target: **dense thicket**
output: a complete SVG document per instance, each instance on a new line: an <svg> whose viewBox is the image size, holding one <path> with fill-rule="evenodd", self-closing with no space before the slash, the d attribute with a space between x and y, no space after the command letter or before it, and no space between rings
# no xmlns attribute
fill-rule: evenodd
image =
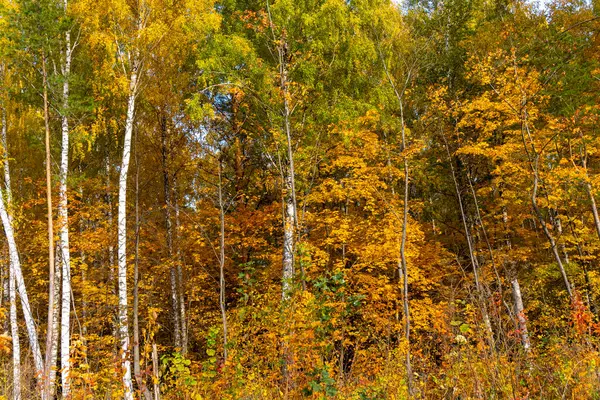
<svg viewBox="0 0 600 400"><path fill-rule="evenodd" d="M248 399L555 398L591 399L600 397L600 218L596 202L600 193L600 19L596 2L555 0L542 6L513 0L412 1L400 4L387 0L0 0L0 109L2 182L0 208L2 227L0 319L0 398Z"/></svg>

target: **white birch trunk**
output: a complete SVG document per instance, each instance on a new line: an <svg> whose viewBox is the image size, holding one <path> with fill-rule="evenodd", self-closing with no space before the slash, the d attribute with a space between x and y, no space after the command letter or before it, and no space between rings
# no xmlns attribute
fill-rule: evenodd
<svg viewBox="0 0 600 400"><path fill-rule="evenodd" d="M119 305L118 309L119 315L118 321L119 335L121 342L121 357L123 377L124 395L124 400L133 400L133 391L131 367L131 363L129 358L130 344L128 318L127 285L127 270L126 247L127 238L126 221L126 212L127 180L130 161L131 144L133 128L138 75L137 66L137 61L134 61L130 78L128 102L123 153L119 182L118 215L118 289Z"/></svg>
<svg viewBox="0 0 600 400"><path fill-rule="evenodd" d="M59 193L58 213L59 225L59 251L62 269L61 325L60 330L61 364L61 374L62 394L63 398L69 398L70 394L70 318L71 288L68 213L67 183L69 159L69 123L67 112L69 97L69 79L71 64L71 45L70 34L68 30L65 35L65 62L63 72L63 80L62 142L61 155ZM65 13L68 1L64 0Z"/></svg>
<svg viewBox="0 0 600 400"><path fill-rule="evenodd" d="M46 351L50 354L49 378L50 398L55 394L56 378L57 371L58 349L59 326L60 310L60 287L62 271L61 270L60 252L58 252L59 246L57 242L57 252L58 256L55 262L55 270L54 289L53 293L54 299L53 308L52 331L52 337L56 339L52 341L51 349Z"/></svg>
<svg viewBox="0 0 600 400"><path fill-rule="evenodd" d="M180 227L179 208L178 199L177 184L175 176L173 180L175 217L175 246L177 254L177 277L178 279L177 283L178 287L177 287L179 299L179 304L181 331L182 354L186 356L188 349L188 333L185 300L185 287L183 277L183 260L179 238Z"/></svg>
<svg viewBox="0 0 600 400"><path fill-rule="evenodd" d="M21 385L20 378L21 374L20 351L20 343L18 331L17 314L15 276L14 263L9 256L8 299L9 297L9 314L13 353L13 400L21 400ZM7 136L7 126L6 111L3 106L1 112L2 126L1 137L3 149L4 169L4 178L6 201L10 209L12 198L10 174L10 170L8 157ZM12 219L8 213L10 223L12 223Z"/></svg>
<svg viewBox="0 0 600 400"><path fill-rule="evenodd" d="M523 303L522 296L519 283L516 277L511 281L514 304L514 310L516 315L518 326L519 332L521 337L521 341L524 349L528 352L530 351L531 345L528 333Z"/></svg>
<svg viewBox="0 0 600 400"><path fill-rule="evenodd" d="M17 314L15 282L15 273L12 262L9 262L9 290L10 312L10 322L12 342L13 358L13 400L21 400L21 386L20 379L21 375L20 366L20 343L18 333Z"/></svg>
<svg viewBox="0 0 600 400"><path fill-rule="evenodd" d="M294 240L295 210L293 198L291 194L291 185L292 177L288 176L286 180L285 211L284 220L283 255L282 296L284 300L289 299L294 271Z"/></svg>

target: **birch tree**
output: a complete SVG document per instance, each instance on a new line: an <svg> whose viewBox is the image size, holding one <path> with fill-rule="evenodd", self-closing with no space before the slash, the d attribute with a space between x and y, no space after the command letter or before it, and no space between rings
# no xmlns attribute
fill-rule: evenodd
<svg viewBox="0 0 600 400"><path fill-rule="evenodd" d="M12 342L13 362L13 400L21 400L21 370L20 343L18 329L17 313L15 275L15 267L12 258L9 257L8 295L9 301L9 319ZM7 123L6 100L5 92L6 66L0 63L0 79L2 80L3 92L0 101L1 135L3 154L4 190L0 192L0 197L4 195L9 211L12 203L12 197L10 171L8 149L7 133L8 129ZM9 222L13 222L9 213Z"/></svg>
<svg viewBox="0 0 600 400"><path fill-rule="evenodd" d="M68 115L69 101L69 84L72 54L74 47L71 43L71 33L70 28L64 33L64 59L62 69L63 86L62 91L62 106L61 127L62 139L59 184L58 218L59 228L59 246L62 281L60 344L61 350L61 372L62 394L64 398L69 398L70 394L70 315L71 293L70 255L69 242L68 206L67 183L69 163L69 119ZM63 4L65 15L68 10L68 1L64 0Z"/></svg>

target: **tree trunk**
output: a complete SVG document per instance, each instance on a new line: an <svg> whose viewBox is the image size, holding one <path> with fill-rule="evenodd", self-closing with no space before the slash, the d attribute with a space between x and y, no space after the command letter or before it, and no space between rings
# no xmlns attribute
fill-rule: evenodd
<svg viewBox="0 0 600 400"><path fill-rule="evenodd" d="M9 314L13 354L13 400L21 400L21 383L20 379L21 375L20 344L18 330L15 279L16 281L15 266L12 259L9 255L8 267L8 288ZM0 191L0 196L5 196L8 209L12 207L12 197L9 160L8 153L6 108L4 102L1 105L1 123L2 125L1 136L3 151L4 191ZM12 225L12 217L8 214L9 221Z"/></svg>
<svg viewBox="0 0 600 400"><path fill-rule="evenodd" d="M165 224L166 232L167 260L170 265L170 274L171 294L172 310L174 326L174 336L175 346L181 350L182 346L181 341L181 332L180 313L177 288L177 275L175 266L173 264L173 238L171 212L172 205L171 198L171 193L170 178L168 168L168 152L167 145L168 122L166 117L163 113L160 118L161 128L161 146L163 181L165 208Z"/></svg>
<svg viewBox="0 0 600 400"><path fill-rule="evenodd" d="M294 226L295 222L294 215L294 207L293 198L290 194L292 177L288 176L286 179L286 192L285 199L284 222L283 253L283 265L282 288L282 298L285 300L289 299L292 285L292 281L294 274Z"/></svg>
<svg viewBox="0 0 600 400"><path fill-rule="evenodd" d="M51 385L49 380L50 376L52 352L47 350L52 349L54 342L57 338L53 337L54 303L55 270L54 259L54 240L53 223L52 200L51 189L52 185L51 176L50 130L49 123L48 84L47 79L46 60L46 56L42 55L43 90L44 115L45 131L46 170L47 225L48 237L49 289L48 316L45 363L44 371L43 394L43 399L50 399L51 395L50 390Z"/></svg>
<svg viewBox="0 0 600 400"><path fill-rule="evenodd" d="M517 278L515 277L511 282L514 304L514 309L516 316L522 345L526 352L530 352L531 345L528 333L526 319L524 312L523 302L519 283Z"/></svg>
<svg viewBox="0 0 600 400"><path fill-rule="evenodd" d="M19 295L24 316L26 327L33 356L36 372L40 377L43 372L44 366L35 325L29 302L26 288L21 268L19 256L11 220L7 211L5 204L4 197L0 195L0 216L7 239L9 250L10 261L13 267L16 288Z"/></svg>
<svg viewBox="0 0 600 400"><path fill-rule="evenodd" d="M224 273L225 259L225 215L222 190L222 171L221 160L219 160L218 177L218 198L219 206L220 228L220 251L219 262L220 280L219 303L222 317L223 337L223 356L224 364L227 360L227 334L228 330L226 313L225 294L225 277Z"/></svg>
<svg viewBox="0 0 600 400"><path fill-rule="evenodd" d="M600 239L600 218L597 207L594 195L593 194L592 187L590 183L586 181L586 191L590 200L591 204L591 208L594 220L594 222L597 234L599 239ZM586 170L586 176L587 174L587 168Z"/></svg>
<svg viewBox="0 0 600 400"><path fill-rule="evenodd" d="M453 159L451 155L447 141L443 133L442 134L442 138L443 138L450 166L452 176L459 205L459 209L468 247L471 264L473 269L475 285L481 309L483 321L487 332L490 349L494 350L494 337L492 327L487 308L487 303L485 294L479 278L479 264L474 252L472 237L467 222L466 215L455 170L453 163Z"/></svg>
<svg viewBox="0 0 600 400"><path fill-rule="evenodd" d="M173 199L175 211L175 244L177 255L177 290L179 298L178 303L179 303L181 330L182 354L186 356L188 349L188 342L189 344L186 312L185 295L185 287L183 277L183 259L180 246L180 238L179 234L180 230L180 224L177 184L174 176L173 183L173 187L174 199Z"/></svg>
<svg viewBox="0 0 600 400"><path fill-rule="evenodd" d="M60 253L58 250L58 243L56 246L57 256L55 260L54 300L54 306L52 326L52 334L53 338L59 338L60 306L60 285L62 276L61 267ZM53 339L52 348L45 350L50 353L49 381L50 389L50 398L54 397L56 393L56 379L57 371L58 349L58 341Z"/></svg>
<svg viewBox="0 0 600 400"><path fill-rule="evenodd" d="M570 299L573 299L572 287L561 259L556 242L549 230L537 203L537 195L539 183L539 154L535 153L533 162L531 165L534 177L533 188L531 195L532 206L534 210L535 214L539 221L543 231L550 245L552 253L559 268Z"/></svg>
<svg viewBox="0 0 600 400"><path fill-rule="evenodd" d="M595 228L599 239L600 239L600 218L591 183L590 182L587 165L587 150L584 144L584 148L581 155L582 166L584 170L586 179L585 186L586 192L590 200L591 209L594 221Z"/></svg>
<svg viewBox="0 0 600 400"><path fill-rule="evenodd" d="M285 38L281 38L280 43L277 47L279 60L280 88L282 92L283 102L284 132L286 136L287 152L287 164L284 177L285 187L284 233L283 244L283 260L282 295L284 300L289 298L294 271L295 245L295 233L298 227L296 194L295 185L295 173L293 151L292 147L291 116L289 87L287 65L288 50ZM304 289L304 272L302 269L301 273Z"/></svg>
<svg viewBox="0 0 600 400"><path fill-rule="evenodd" d="M405 339L407 343L407 350L405 356L405 363L407 379L408 393L409 398L415 395L414 380L411 361L410 338L410 332L411 328L410 319L410 312L408 278L408 273L405 248L407 235L408 213L409 187L409 172L407 156L408 155L404 154L403 166L404 172L404 187L403 210L402 233L400 248L400 267L399 276L403 277L403 290L402 295L405 323L404 329ZM399 91L388 69L388 66L381 52L380 56L387 79L397 99L400 111L401 133L401 138L402 152L406 152L407 143L406 140L406 129L404 117L404 106L403 97L411 76L410 71L407 74L405 84L401 91Z"/></svg>
<svg viewBox="0 0 600 400"><path fill-rule="evenodd" d="M134 261L134 276L133 299L133 347L134 369L134 375L139 389L147 400L151 400L151 394L145 383L141 373L140 356L139 313L139 253L140 231L139 200L139 168L137 143L136 139L135 160L136 169L135 182L135 238Z"/></svg>
<svg viewBox="0 0 600 400"><path fill-rule="evenodd" d="M152 349L152 357L154 390L153 389L154 400L160 400L160 388L159 381L160 383L159 376L159 364L157 347L156 343L153 338Z"/></svg>
<svg viewBox="0 0 600 400"><path fill-rule="evenodd" d="M62 125L62 139L59 192L58 214L59 222L59 247L62 270L61 326L60 332L62 397L66 399L70 398L70 316L71 292L70 259L68 213L67 183L69 159L69 121L68 117L69 91L69 82L72 50L69 30L65 35L65 57L63 69L63 96ZM67 11L67 0L64 0L65 14Z"/></svg>
<svg viewBox="0 0 600 400"><path fill-rule="evenodd" d="M130 161L131 143L134 122L135 104L137 91L138 75L138 66L137 59L133 61L129 85L129 90L123 154L119 180L118 217L118 295L119 301L118 314L118 324L119 336L121 343L121 361L122 367L124 391L123 395L125 400L133 400L133 389L131 369L131 363L129 357L130 346L128 316L127 283L127 257L126 253L127 235L126 211L127 201L127 180Z"/></svg>
<svg viewBox="0 0 600 400"><path fill-rule="evenodd" d="M18 331L16 299L15 280L15 272L11 261L9 264L9 290L10 312L10 322L12 342L13 358L13 400L21 400L21 373L20 350L20 344Z"/></svg>

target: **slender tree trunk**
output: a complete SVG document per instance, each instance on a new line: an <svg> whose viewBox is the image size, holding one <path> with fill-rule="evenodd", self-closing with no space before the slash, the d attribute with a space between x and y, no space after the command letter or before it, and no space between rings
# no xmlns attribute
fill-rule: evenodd
<svg viewBox="0 0 600 400"><path fill-rule="evenodd" d="M586 192L590 200L590 204L595 226L596 232L599 239L600 239L600 217L594 195L593 190L588 172L587 163L587 150L584 144L584 148L581 155L582 166L584 170L586 179L585 186Z"/></svg>
<svg viewBox="0 0 600 400"><path fill-rule="evenodd" d="M16 299L15 276L15 272L11 261L9 263L9 291L10 313L10 322L12 342L13 358L13 400L21 400L21 380L20 343L18 329Z"/></svg>
<svg viewBox="0 0 600 400"><path fill-rule="evenodd" d="M519 331L521 338L521 342L526 352L530 352L531 345L528 333L526 315L525 317L523 303L520 286L517 278L515 277L511 282L514 304L514 311L516 315L518 326Z"/></svg>
<svg viewBox="0 0 600 400"><path fill-rule="evenodd" d="M21 380L20 339L19 340L16 298L16 284L15 267L12 259L9 255L8 266L8 288L9 314L13 354L13 400L21 400ZM1 116L1 136L3 151L4 191L0 191L0 196L5 196L8 210L12 207L12 197L10 171L8 152L6 107L3 100L0 108ZM9 221L12 225L12 217L8 214ZM4 74L4 65L2 65L2 77Z"/></svg>
<svg viewBox="0 0 600 400"><path fill-rule="evenodd" d="M181 327L182 355L186 355L188 350L188 342L189 344L186 312L185 295L185 286L183 278L183 259L180 244L180 237L179 235L180 229L179 206L177 184L174 176L173 181L173 187L174 199L173 199L175 211L175 244L177 255L177 290L179 298L180 321Z"/></svg>
<svg viewBox="0 0 600 400"><path fill-rule="evenodd" d="M60 301L60 292L61 286L60 286L62 278L60 254L57 243L55 247L57 256L55 260L55 265L54 298L54 306L52 326L52 334L53 338L58 338L59 336L60 310L61 312ZM57 340L53 340L51 349L45 350L51 354L49 375L50 397L56 396L56 379L57 371L58 349L59 348Z"/></svg>
<svg viewBox="0 0 600 400"><path fill-rule="evenodd" d="M404 178L405 182L404 193L402 232L400 251L401 265L401 274L403 277L403 303L405 322L405 339L407 343L407 350L405 356L405 364L406 368L409 397L415 396L414 382L412 370L410 344L411 322L410 316L409 299L408 272L406 257L406 245L408 217L409 183L409 173L408 162L405 155L404 164ZM403 133L403 147L405 147L404 131Z"/></svg>
<svg viewBox="0 0 600 400"><path fill-rule="evenodd" d="M14 235L12 216L9 209L12 205L12 198L10 172L8 159L7 136L7 127L6 110L3 103L2 112L2 139L4 151L4 179L6 200L3 193L0 196L0 216L8 244L9 254L9 299L11 293L16 297L16 293L18 293L25 322L31 350L33 354L34 364L36 371L36 377L40 383L43 382L44 363L42 357L35 324L29 302L21 267L19 255ZM16 303L13 311L11 304L11 331L13 343L13 373L15 377L18 372L20 377L20 344L18 334L17 316ZM20 384L17 391L20 397ZM11 291L11 281L13 285L13 290ZM12 280L10 277L12 271Z"/></svg>
<svg viewBox="0 0 600 400"><path fill-rule="evenodd" d="M286 189L285 200L284 238L283 249L283 298L288 299L291 289L291 285L294 274L295 234L297 227L297 206L295 184L295 178L294 159L293 155L290 119L291 115L289 103L289 93L288 89L286 55L283 45L278 46L280 69L280 83L283 94L284 116L284 128L286 136L288 165L285 169L287 173L285 180ZM302 270L302 278L304 283L304 273Z"/></svg>
<svg viewBox="0 0 600 400"><path fill-rule="evenodd" d="M282 298L285 300L289 299L292 285L292 281L294 274L294 205L292 196L289 194L291 191L291 182L293 179L290 174L286 179L286 192L285 199L284 222L283 253L283 265L282 288Z"/></svg>
<svg viewBox="0 0 600 400"><path fill-rule="evenodd" d="M161 396L160 397L159 372L159 364L157 347L156 343L153 338L152 349L152 357L154 390L153 389L154 400L160 400Z"/></svg>
<svg viewBox="0 0 600 400"><path fill-rule="evenodd" d="M459 209L468 247L470 259L473 270L475 285L481 309L484 324L487 332L490 349L494 349L494 339L492 327L487 308L487 304L484 292L484 289L481 284L479 276L479 265L474 252L472 237L467 222L466 215L455 170L453 163L453 159L450 152L448 144L445 137L442 132L442 136L445 146L449 161L452 176L459 205Z"/></svg>
<svg viewBox="0 0 600 400"><path fill-rule="evenodd" d="M54 342L57 338L53 337L53 332L52 327L54 316L54 288L55 284L54 245L53 217L52 206L52 198L51 189L52 185L51 174L50 130L49 123L48 84L47 80L46 57L44 54L42 60L43 89L45 135L46 167L46 185L48 237L49 271L49 291L48 314L48 323L46 343L46 356L44 372L43 395L44 399L50 399L51 395L50 390L51 385L49 381L50 376L52 352L47 350L52 348Z"/></svg>
<svg viewBox="0 0 600 400"><path fill-rule="evenodd" d="M532 206L544 233L550 245L552 253L559 268L570 299L573 299L572 287L563 264L562 260L558 251L558 247L554 238L550 232L537 203L537 196L539 184L539 154L534 153L534 159L531 165L533 174L533 187L531 195Z"/></svg>
<svg viewBox="0 0 600 400"><path fill-rule="evenodd" d="M139 389L147 400L151 400L151 395L146 385L142 376L140 364L140 345L139 322L139 253L140 231L139 198L139 167L137 141L136 139L135 160L136 169L135 182L135 238L134 261L134 275L133 298L133 348L134 370L134 375Z"/></svg>
<svg viewBox="0 0 600 400"><path fill-rule="evenodd" d="M62 128L62 139L59 192L58 214L60 238L59 247L62 270L61 326L61 372L62 396L66 399L70 398L70 316L71 294L70 259L69 238L68 211L67 183L69 158L69 121L68 116L69 94L69 83L72 49L71 45L70 30L65 33L65 57L63 69L63 93ZM67 11L67 0L64 1L65 14Z"/></svg>
<svg viewBox="0 0 600 400"><path fill-rule="evenodd" d="M568 277L558 250L557 244L552 234L549 230L543 215L538 205L537 200L538 191L540 183L539 168L539 163L540 153L536 148L528 124L528 113L526 108L527 100L525 97L522 101L522 106L520 118L521 120L521 131L522 141L533 175L533 186L530 198L534 212L550 245L552 253L558 266L570 299L573 300L573 295L572 286ZM529 139L531 150L527 145L526 134Z"/></svg>
<svg viewBox="0 0 600 400"><path fill-rule="evenodd" d="M28 298L26 287L22 273L21 265L11 220L6 208L4 197L0 195L0 216L8 243L10 262L13 267L16 289L20 298L22 311L24 315L25 322L31 349L33 354L34 364L38 378L42 377L44 369L44 364L42 357L37 334L33 317Z"/></svg>
<svg viewBox="0 0 600 400"><path fill-rule="evenodd" d="M600 217L598 211L596 202L593 193L591 184L588 182L585 183L586 191L590 200L591 204L591 208L594 220L594 223L599 240L600 238ZM586 171L586 176L587 174L587 169Z"/></svg>
<svg viewBox="0 0 600 400"><path fill-rule="evenodd" d="M221 160L219 160L218 175L218 198L219 206L220 228L220 253L219 260L220 282L219 303L222 317L223 337L223 356L224 364L227 360L227 334L228 330L226 313L225 294L225 277L224 273L225 259L225 213L222 190L222 169Z"/></svg>
<svg viewBox="0 0 600 400"><path fill-rule="evenodd" d="M119 180L118 217L118 289L119 305L118 309L119 317L118 326L121 343L121 361L122 367L124 391L123 395L125 400L133 400L133 389L130 357L129 359L130 345L128 315L127 284L127 257L126 253L127 235L126 211L127 205L127 182L130 160L131 144L134 121L135 106L138 81L138 62L134 59L132 65L132 69L130 77L127 113L126 120L124 144L122 161Z"/></svg>
<svg viewBox="0 0 600 400"><path fill-rule="evenodd" d="M84 356L87 361L87 337L88 303L85 296L81 296L82 298L82 327L83 337L82 339L84 347ZM87 284L87 271L88 267L86 258L86 254L82 247L80 247L80 260L81 280L81 284L82 288L86 288ZM86 219L80 217L79 232L80 238L83 238L85 229L88 223ZM83 189L80 185L79 190L80 199L84 199L84 194Z"/></svg>
<svg viewBox="0 0 600 400"><path fill-rule="evenodd" d="M116 266L115 261L115 256L114 239L112 235L108 235L108 255L107 284L113 298L118 298L117 287L115 280L115 270ZM112 230L114 226L113 197L111 190L111 169L108 151L105 155L106 187L107 216L108 230ZM111 311L114 322L113 331L112 333L115 340L113 349L115 358L118 357L119 349L119 340L118 307L117 307L116 312L112 309ZM113 371L113 375L116 380L116 376Z"/></svg>
<svg viewBox="0 0 600 400"><path fill-rule="evenodd" d="M408 217L409 183L409 171L407 155L405 153L403 158L404 180L403 216L402 229L402 233L400 249L400 268L399 275L403 277L403 293L402 297L405 321L404 333L407 344L407 350L405 356L405 364L407 377L408 395L409 398L415 395L414 380L411 361L410 336L411 327L410 318L410 311L408 279L408 273L405 250L406 244ZM403 97L411 77L410 70L407 74L403 89L399 91L388 69L388 67L381 51L380 56L387 79L397 99L400 111L401 133L401 138L402 152L406 152L407 145L406 138L406 129L404 117L404 106Z"/></svg>
<svg viewBox="0 0 600 400"><path fill-rule="evenodd" d="M177 274L175 266L173 264L173 234L171 212L172 203L171 200L171 193L170 178L168 168L168 155L167 142L168 124L166 116L162 113L161 118L161 147L164 190L165 212L166 239L168 263L170 263L170 274L171 292L172 310L174 325L174 332L175 346L181 350L182 346L181 337L180 309L179 308L177 285Z"/></svg>

